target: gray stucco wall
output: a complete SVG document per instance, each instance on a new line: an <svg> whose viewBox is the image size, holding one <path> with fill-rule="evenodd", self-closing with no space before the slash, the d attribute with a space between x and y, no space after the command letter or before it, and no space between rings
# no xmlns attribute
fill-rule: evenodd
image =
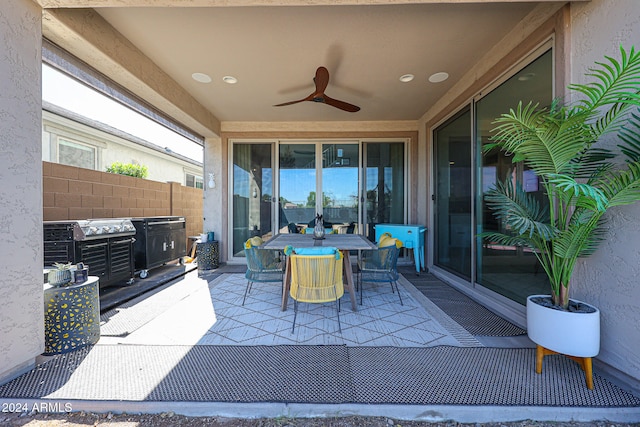
<svg viewBox="0 0 640 427"><path fill-rule="evenodd" d="M2 274L0 285L0 383L28 368L44 348L42 252L41 84L41 10L33 0L15 0L1 3L0 12L0 236L0 270Z"/></svg>
<svg viewBox="0 0 640 427"><path fill-rule="evenodd" d="M226 183L222 180L225 173L222 160L226 154L222 146L222 138L214 137L205 138L204 153L204 163L205 167L204 171L203 214L203 232L213 231L220 244L219 250L220 262L226 262L228 259L228 248L226 242L229 241L227 228L227 212L224 208L223 198L228 194L224 190ZM212 178L214 187L209 186Z"/></svg>
<svg viewBox="0 0 640 427"><path fill-rule="evenodd" d="M601 311L601 351L598 359L640 381L640 203L633 206L616 209L611 213L607 240L595 255L579 265L573 279L573 297L598 306ZM586 82L585 73L596 61L602 61L605 55L619 58L619 45L628 50L634 43L636 50L640 48L640 0L594 0L590 2L573 3L571 9L571 63L570 80L575 83Z"/></svg>

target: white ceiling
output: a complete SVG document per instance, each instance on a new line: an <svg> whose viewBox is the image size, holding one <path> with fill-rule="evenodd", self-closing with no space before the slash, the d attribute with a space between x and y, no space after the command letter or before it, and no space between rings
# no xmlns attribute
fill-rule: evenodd
<svg viewBox="0 0 640 427"><path fill-rule="evenodd" d="M479 3L323 6L267 6L190 8L118 7L96 8L97 12L152 60L221 121L263 121L267 122L417 120L485 54L536 6L536 2ZM350 113L322 104L307 102L281 107L272 105L306 97L314 90L313 78L319 65L327 67L331 76L326 95L361 107L360 112ZM449 79L441 83L430 83L427 77L438 72L449 72ZM190 76L196 72L208 74L213 81L206 84L197 82ZM221 80L226 74L236 77L239 82L230 86ZM407 73L415 74L415 79L408 83L399 82L399 77Z"/></svg>

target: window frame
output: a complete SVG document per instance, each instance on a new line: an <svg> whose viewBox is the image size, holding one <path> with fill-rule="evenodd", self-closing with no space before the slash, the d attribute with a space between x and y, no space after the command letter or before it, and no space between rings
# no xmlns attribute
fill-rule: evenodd
<svg viewBox="0 0 640 427"><path fill-rule="evenodd" d="M197 173L190 171L185 171L185 177L184 182L185 187L194 188L198 188L204 190L204 177L197 174ZM194 185L189 185L189 176L192 176ZM200 186L197 186L199 182Z"/></svg>
<svg viewBox="0 0 640 427"><path fill-rule="evenodd" d="M86 147L93 151L93 165L92 170L99 170L99 161L100 147L96 145L83 142L65 135L55 135L55 157L56 163L61 164L83 168L90 169L83 166L74 165L70 165L66 163L61 162L60 156L61 152L60 147L61 145L65 145L68 147L72 147L72 145L78 145L76 146ZM68 144L63 144L64 141Z"/></svg>

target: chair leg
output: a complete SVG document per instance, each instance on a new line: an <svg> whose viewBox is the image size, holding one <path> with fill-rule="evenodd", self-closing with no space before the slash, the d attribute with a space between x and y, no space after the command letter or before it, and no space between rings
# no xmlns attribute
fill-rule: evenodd
<svg viewBox="0 0 640 427"><path fill-rule="evenodd" d="M401 295L397 281L394 281L392 285L392 289L394 283L395 285L400 302L400 303L403 307L403 303Z"/></svg>
<svg viewBox="0 0 640 427"><path fill-rule="evenodd" d="M253 283L252 281L248 281L247 283L247 287L246 287L243 299L242 306L244 306L247 295L251 288Z"/></svg>
<svg viewBox="0 0 640 427"><path fill-rule="evenodd" d="M298 301L294 299L294 317L293 322L292 329L291 333L293 334L295 329L295 324L297 315L298 307Z"/></svg>
<svg viewBox="0 0 640 427"><path fill-rule="evenodd" d="M334 285L334 295L336 295L336 310L338 325L339 333L341 333L341 329L340 314L340 300L341 299L337 298L337 290Z"/></svg>

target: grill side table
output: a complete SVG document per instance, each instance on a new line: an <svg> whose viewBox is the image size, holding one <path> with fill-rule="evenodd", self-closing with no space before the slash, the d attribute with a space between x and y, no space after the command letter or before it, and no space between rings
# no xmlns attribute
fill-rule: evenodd
<svg viewBox="0 0 640 427"><path fill-rule="evenodd" d="M63 354L96 343L100 337L99 281L98 277L90 275L86 282L63 287L53 287L47 283L44 284L44 311L45 345L44 355Z"/></svg>

